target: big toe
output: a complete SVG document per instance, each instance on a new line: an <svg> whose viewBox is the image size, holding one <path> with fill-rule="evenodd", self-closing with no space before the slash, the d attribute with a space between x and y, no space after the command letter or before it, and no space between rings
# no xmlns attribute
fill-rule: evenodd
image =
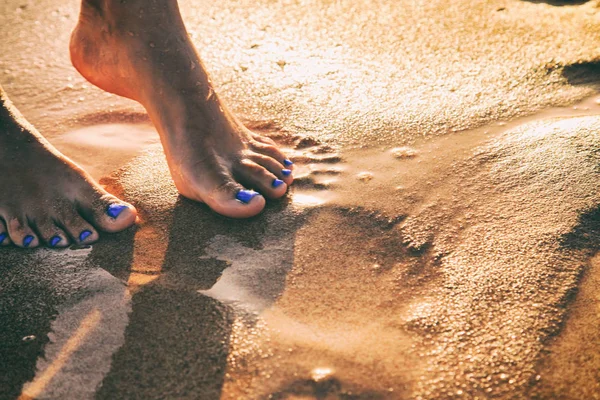
<svg viewBox="0 0 600 400"><path fill-rule="evenodd" d="M129 227L135 223L137 215L135 207L130 204L123 201L108 193L94 193L85 204L79 204L82 209L82 213L88 217L95 227L106 232L116 232L121 231Z"/></svg>
<svg viewBox="0 0 600 400"><path fill-rule="evenodd" d="M248 190L241 185L234 181L230 181L223 185L221 185L206 197L203 200L208 206L216 212L222 215L233 218L248 218L257 215L264 209L266 202L264 197L260 194L252 190Z"/></svg>

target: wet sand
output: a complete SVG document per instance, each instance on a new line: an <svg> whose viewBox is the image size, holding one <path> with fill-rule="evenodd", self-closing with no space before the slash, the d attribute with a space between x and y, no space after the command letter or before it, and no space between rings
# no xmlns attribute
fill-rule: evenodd
<svg viewBox="0 0 600 400"><path fill-rule="evenodd" d="M77 12L77 1L8 1L0 5L0 26L14 26L0 41L0 81L19 108L60 150L84 166L108 188L134 204L142 213L138 228L107 236L90 248L60 251L1 249L0 258L0 398L95 399L300 399L599 398L598 272L600 113L597 96L600 20L595 1L558 6L542 2L503 1L459 2L323 2L182 2L182 8L192 36L227 103L251 126L276 138L298 161L296 184L287 198L269 203L264 213L247 221L233 221L176 195L153 128L139 105L101 92L83 81L69 65L65 45Z"/></svg>

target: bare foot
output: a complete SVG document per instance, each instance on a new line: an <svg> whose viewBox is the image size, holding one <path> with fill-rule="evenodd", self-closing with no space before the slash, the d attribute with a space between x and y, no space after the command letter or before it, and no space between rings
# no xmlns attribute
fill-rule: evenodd
<svg viewBox="0 0 600 400"><path fill-rule="evenodd" d="M147 110L160 135L172 177L179 192L185 197L206 203L216 212L230 217L243 218L258 214L265 206L264 196L274 198L282 197L293 180L290 162L272 140L249 131L227 110L214 92L207 74L185 29L175 0L132 0L125 2L117 0L83 0L79 23L72 34L70 49L73 64L84 77L97 86L107 91L139 101ZM260 194L247 189L256 189Z"/></svg>
<svg viewBox="0 0 600 400"><path fill-rule="evenodd" d="M19 113L0 87L0 182L2 189L0 200L0 245L6 246L12 243L20 247L33 248L43 243L51 247L65 247L71 243L88 244L97 240L99 236L96 229L111 232L123 230L134 223L136 216L135 208L108 193L94 181L88 174L59 152L38 133Z"/></svg>

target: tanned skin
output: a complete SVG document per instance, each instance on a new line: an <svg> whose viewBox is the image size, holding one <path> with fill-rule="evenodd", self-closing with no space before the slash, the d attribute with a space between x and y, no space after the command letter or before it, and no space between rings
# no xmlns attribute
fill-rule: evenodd
<svg viewBox="0 0 600 400"><path fill-rule="evenodd" d="M246 218L259 214L265 205L265 198L278 198L284 195L292 181L292 164L272 140L246 129L225 106L214 91L207 73L186 31L176 0L83 0L78 23L72 34L70 45L71 60L76 69L91 83L106 91L138 101L144 106L159 133L174 183L180 193L187 198L205 203L217 213L234 218ZM134 207L109 194L84 171L52 146L11 104L5 92L0 87L0 171L0 184L4 189L0 201L0 244L32 248L41 245L61 247L74 243L89 244L99 239L98 231L116 232L135 224L136 212ZM254 187L259 193L246 189Z"/></svg>

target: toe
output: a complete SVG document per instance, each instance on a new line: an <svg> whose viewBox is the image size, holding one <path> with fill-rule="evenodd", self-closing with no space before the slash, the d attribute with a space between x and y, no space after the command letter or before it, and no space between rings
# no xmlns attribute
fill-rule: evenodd
<svg viewBox="0 0 600 400"><path fill-rule="evenodd" d="M135 208L131 205L120 200L111 194L99 192L94 194L85 204L79 204L82 212L97 228L107 232L117 232L125 229L134 224L136 219L137 213Z"/></svg>
<svg viewBox="0 0 600 400"><path fill-rule="evenodd" d="M7 230L11 240L16 246L24 248L36 248L39 244L39 240L36 234L30 226L26 217L5 217Z"/></svg>
<svg viewBox="0 0 600 400"><path fill-rule="evenodd" d="M254 216L260 213L263 209L265 205L265 198L258 193L247 189L234 180L232 177L219 174L211 179L215 184L215 188L206 194L201 196L201 200L207 204L214 211L222 215L233 218L246 218Z"/></svg>
<svg viewBox="0 0 600 400"><path fill-rule="evenodd" d="M261 193L270 198L278 198L284 196L287 190L287 184L282 180L262 166L250 160L242 160L234 170L234 174L238 177L240 181L249 187L256 188Z"/></svg>
<svg viewBox="0 0 600 400"><path fill-rule="evenodd" d="M252 138L256 140L257 141L267 144L276 145L276 142L272 139L268 137L252 132L251 133Z"/></svg>
<svg viewBox="0 0 600 400"><path fill-rule="evenodd" d="M48 218L40 218L37 223L37 230L43 240L49 247L54 248L60 248L65 247L69 245L69 240L68 236L62 229L58 227L54 221Z"/></svg>
<svg viewBox="0 0 600 400"><path fill-rule="evenodd" d="M75 243L80 244L90 244L98 240L99 236L96 230L82 217L78 213L74 207L64 207L58 222L70 236Z"/></svg>
<svg viewBox="0 0 600 400"><path fill-rule="evenodd" d="M255 152L272 158L276 160L280 163L286 163L289 165L285 166L289 169L292 165L291 161L274 145L257 141L252 141L250 144L250 148Z"/></svg>
<svg viewBox="0 0 600 400"><path fill-rule="evenodd" d="M293 181L293 177L291 173L285 174L290 169L283 163L281 163L274 159L268 156L263 155L258 153L252 153L248 158L255 163L261 166L270 172L274 175L279 179L284 181L288 187Z"/></svg>
<svg viewBox="0 0 600 400"><path fill-rule="evenodd" d="M3 220L0 220L0 246L7 246L11 244L11 240L8 234L6 226Z"/></svg>

